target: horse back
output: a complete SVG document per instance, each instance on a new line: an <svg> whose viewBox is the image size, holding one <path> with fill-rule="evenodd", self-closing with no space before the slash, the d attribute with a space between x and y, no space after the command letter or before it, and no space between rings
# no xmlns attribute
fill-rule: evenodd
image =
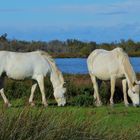
<svg viewBox="0 0 140 140"><path fill-rule="evenodd" d="M14 52L2 51L4 52L0 52L0 60L3 59L0 62L1 74L3 71L6 72L7 76L13 79L21 80L27 77L33 77L34 75L41 74L45 76L46 74L49 70L49 65L45 58L43 58L42 54L41 56L39 51L24 53L20 53Z"/></svg>
<svg viewBox="0 0 140 140"><path fill-rule="evenodd" d="M123 74L122 71L121 61L122 57L121 58L119 51L121 50L117 49L112 51L107 51L102 49L98 49L94 51L89 55L87 62L88 64L88 68L90 72L91 73L97 77L102 80L109 80L112 75L116 75L116 77L122 77Z"/></svg>

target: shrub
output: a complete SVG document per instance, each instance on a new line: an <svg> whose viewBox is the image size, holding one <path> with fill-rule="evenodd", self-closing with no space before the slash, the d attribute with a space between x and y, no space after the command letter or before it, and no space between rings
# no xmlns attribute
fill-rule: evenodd
<svg viewBox="0 0 140 140"><path fill-rule="evenodd" d="M67 91L66 93L67 101L72 103L69 103L73 105L84 106L93 105L93 100L94 102L93 95L94 91L92 83L90 79L89 75L72 75L64 74L64 78L66 82L66 85ZM5 84L5 93L8 99L12 100L10 99L25 98L27 101L29 97L30 96L30 92L32 84L33 84L31 80L19 81L15 81L8 79L6 79ZM102 84L100 88L99 89L99 94L103 103L106 104L109 102L110 94L110 83L108 86L108 83L104 82L102 82ZM49 77L47 76L44 81L45 81L45 86L46 98L49 99L54 99L53 93L53 89L52 84L50 81ZM114 101L117 102L122 100L122 95L123 95L120 87L118 86L116 89L114 96ZM38 86L35 92L35 98L34 96L35 101L41 101L41 94L39 89Z"/></svg>
<svg viewBox="0 0 140 140"><path fill-rule="evenodd" d="M80 106L93 106L93 100L94 102L93 96L92 96L87 93L88 94L77 95L79 96L74 97L71 103L71 105Z"/></svg>
<svg viewBox="0 0 140 140"><path fill-rule="evenodd" d="M109 89L107 85L107 84L108 83L102 82L100 89L99 88L100 94L99 92L101 100L103 103L103 104L107 104L109 101L110 96Z"/></svg>

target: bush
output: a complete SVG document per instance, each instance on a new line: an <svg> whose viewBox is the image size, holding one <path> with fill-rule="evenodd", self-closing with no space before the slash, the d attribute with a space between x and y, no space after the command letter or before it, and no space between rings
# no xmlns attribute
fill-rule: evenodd
<svg viewBox="0 0 140 140"><path fill-rule="evenodd" d="M26 97L30 95L30 89L31 85L29 81L24 82L18 81L14 81L10 79L6 79L5 84L5 93L6 95L9 99L18 98Z"/></svg>
<svg viewBox="0 0 140 140"><path fill-rule="evenodd" d="M89 95L89 93L84 93L86 94L79 95L73 98L72 102L71 103L72 105L79 106L93 106L93 102L94 100L93 96Z"/></svg>
<svg viewBox="0 0 140 140"><path fill-rule="evenodd" d="M107 83L103 82L102 83L100 89L99 88L100 94L99 92L101 100L103 103L103 104L107 104L109 102L110 94L109 89L107 85Z"/></svg>
<svg viewBox="0 0 140 140"><path fill-rule="evenodd" d="M94 91L92 83L90 78L89 75L68 75L64 74L64 78L66 82L66 86L67 90L66 94L67 102L71 102L69 103L73 105L84 106L88 106L93 105L94 99L93 100L93 95ZM33 84L31 80L21 81L15 81L8 79L6 79L5 84L5 93L8 99L12 99L23 98L27 101L30 95L31 88L32 84ZM106 104L109 102L110 94L110 84L105 83L107 82L102 82L102 84L100 88L99 89L99 94L103 103ZM53 89L52 84L50 81L49 77L47 76L45 79L45 86L46 98L49 99L54 99L53 93ZM120 102L122 99L122 95L123 95L120 87L118 88L117 86L114 96L114 101L116 102ZM37 101L41 102L41 94L39 88L37 87L35 94L34 100Z"/></svg>

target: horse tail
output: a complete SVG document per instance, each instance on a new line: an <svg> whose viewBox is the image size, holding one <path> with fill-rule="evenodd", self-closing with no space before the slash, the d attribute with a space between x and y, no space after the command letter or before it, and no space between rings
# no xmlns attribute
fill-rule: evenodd
<svg viewBox="0 0 140 140"><path fill-rule="evenodd" d="M87 61L87 65L89 73L91 76L93 74L92 69L93 71L93 63L94 59L96 56L97 55L97 51L96 50L94 51L88 56Z"/></svg>

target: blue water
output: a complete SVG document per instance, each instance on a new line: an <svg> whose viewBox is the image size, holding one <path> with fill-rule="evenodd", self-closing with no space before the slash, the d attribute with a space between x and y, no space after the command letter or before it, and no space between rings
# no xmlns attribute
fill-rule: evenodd
<svg viewBox="0 0 140 140"><path fill-rule="evenodd" d="M76 74L87 74L88 72L86 61L86 59L84 58L57 58L56 60L55 58L56 63L59 68L63 73ZM140 57L131 57L130 60L133 67L135 71L136 72L140 72Z"/></svg>

